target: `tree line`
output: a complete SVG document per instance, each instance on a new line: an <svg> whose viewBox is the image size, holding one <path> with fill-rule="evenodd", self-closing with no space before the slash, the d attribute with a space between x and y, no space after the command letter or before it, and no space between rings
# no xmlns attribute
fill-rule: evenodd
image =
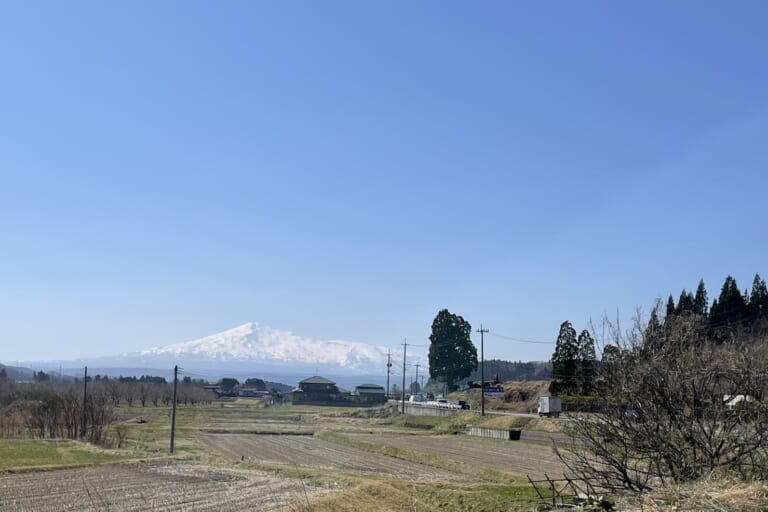
<svg viewBox="0 0 768 512"><path fill-rule="evenodd" d="M690 292L683 288L677 302L669 295L665 308L658 302L652 309L646 328L650 339L659 330L681 318L696 317L698 325L706 328L708 338L715 342L723 342L738 333L761 332L768 329L768 285L757 273L750 288L740 289L735 279L730 275L726 277L718 297L710 304L704 280L700 280L695 292ZM619 348L609 343L603 347L601 360L597 359L594 338L588 330L584 330L578 335L570 322L566 321L561 324L552 360L552 378L549 390L551 394L589 396L594 394L600 382L600 372L603 365L615 361L619 354Z"/></svg>
<svg viewBox="0 0 768 512"><path fill-rule="evenodd" d="M164 378L151 376L110 378L101 376L89 377L86 383L87 392L84 412L83 407L84 392L82 379L51 379L47 373L44 377L39 376L31 382L16 382L0 374L0 436L6 438L22 437L83 439L95 443L103 443L106 428L112 420L112 409L120 405L167 406L172 403L172 386ZM210 403L213 398L212 393L200 387L206 381L196 381L187 377L181 381L177 391L177 402L181 405L193 405L201 403Z"/></svg>
<svg viewBox="0 0 768 512"><path fill-rule="evenodd" d="M764 281L757 275L750 290L740 290L732 276L728 275L716 300L709 305L703 281L694 293L683 291L677 303L671 299L654 307L647 321L638 317L627 332L605 319L603 327L607 338L592 399L599 405L595 416L574 416L569 424L578 441L569 446L559 446L559 453L574 474L581 475L603 488L643 491L674 482L696 480L716 472L747 480L768 478L768 330L765 319L767 293Z"/></svg>
<svg viewBox="0 0 768 512"><path fill-rule="evenodd" d="M665 311L665 319L683 315L697 315L705 319L711 337L721 341L737 330L745 330L749 331L765 329L768 322L768 287L760 275L756 273L751 288L740 289L735 278L728 274L717 297L710 306L704 281L701 279L694 294L683 288L676 304L671 293L667 301ZM659 315L659 306L652 313L651 323L657 322Z"/></svg>
<svg viewBox="0 0 768 512"><path fill-rule="evenodd" d="M551 379L552 373L552 367L551 362L546 361L531 361L527 362L519 361L508 361L497 359L487 359L484 363L484 371L486 380L498 377L498 381L538 381ZM464 384L468 381L481 381L481 375L479 369L475 369L470 374L467 379L462 379L458 384Z"/></svg>

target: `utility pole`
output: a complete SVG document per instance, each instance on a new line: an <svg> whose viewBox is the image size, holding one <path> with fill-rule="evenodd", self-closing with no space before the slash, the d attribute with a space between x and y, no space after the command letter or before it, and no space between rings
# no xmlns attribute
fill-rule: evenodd
<svg viewBox="0 0 768 512"><path fill-rule="evenodd" d="M386 395L388 400L390 396L390 370L392 366L391 359L391 352L388 348L388 352L387 357L388 357L387 364L387 390Z"/></svg>
<svg viewBox="0 0 768 512"><path fill-rule="evenodd" d="M481 398L481 415L484 416L485 414L485 391L484 368L484 334L490 331L487 329L483 329L482 323L478 331L481 335Z"/></svg>
<svg viewBox="0 0 768 512"><path fill-rule="evenodd" d="M407 339L404 339L403 348L404 346L403 359L403 365L402 388L403 386L402 393L402 414L405 414L405 393L406 371L406 365L407 343Z"/></svg>
<svg viewBox="0 0 768 512"><path fill-rule="evenodd" d="M81 437L85 438L87 430L87 409L86 411L87 405L87 366L84 367L83 400L83 406L82 429L82 433Z"/></svg>
<svg viewBox="0 0 768 512"><path fill-rule="evenodd" d="M415 363L414 365L416 369L416 372L415 381L418 387L419 383L419 367L422 366L418 363ZM419 394L423 393L423 391L420 387L419 390Z"/></svg>
<svg viewBox="0 0 768 512"><path fill-rule="evenodd" d="M177 364L174 368L174 379L173 394L172 417L171 429L170 442L170 454L174 453L175 428L176 412L177 393L178 373L178 368Z"/></svg>

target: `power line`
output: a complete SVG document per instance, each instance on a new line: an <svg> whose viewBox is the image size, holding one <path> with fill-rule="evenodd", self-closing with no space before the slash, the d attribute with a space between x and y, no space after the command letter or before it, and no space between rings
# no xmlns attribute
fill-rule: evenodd
<svg viewBox="0 0 768 512"><path fill-rule="evenodd" d="M554 345L557 343L549 341L531 340L518 338L499 334L495 332L485 331L492 336L510 341L518 342L523 343L537 344L550 345Z"/></svg>

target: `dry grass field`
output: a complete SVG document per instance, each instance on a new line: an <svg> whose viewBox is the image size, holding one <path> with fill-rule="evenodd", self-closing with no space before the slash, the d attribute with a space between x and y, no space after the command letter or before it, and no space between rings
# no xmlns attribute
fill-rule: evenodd
<svg viewBox="0 0 768 512"><path fill-rule="evenodd" d="M420 436L388 434L367 434L353 433L347 435L351 438L373 444L389 446L457 461L474 466L524 477L529 474L532 478L541 478L546 474L560 476L567 470L550 447L535 444L458 436Z"/></svg>
<svg viewBox="0 0 768 512"><path fill-rule="evenodd" d="M354 475L399 478L414 482L467 482L466 476L426 465L397 459L386 455L371 453L355 448L338 444L313 436L281 435L264 435L208 434L201 437L203 442L214 452L235 460L242 459L247 462L282 465L304 469L309 468L336 473L340 472ZM473 482L481 482L481 478L473 478Z"/></svg>
<svg viewBox="0 0 768 512"><path fill-rule="evenodd" d="M565 469L551 449L551 439L564 440L563 422L516 416L485 416L468 413L449 418L398 415L396 408L362 409L280 406L265 408L257 400L235 400L178 409L176 454L169 457L170 410L165 407L119 407L105 447L60 440L0 440L0 511L52 512L65 511L215 511L346 512L370 511L467 512L536 511L541 504L525 477L561 476ZM617 496L618 510L742 510L749 511L766 510L768 488L761 484L737 484L714 478L710 481L631 498ZM450 434L466 423L499 428L523 428L522 441L501 441ZM118 429L125 434L116 447Z"/></svg>
<svg viewBox="0 0 768 512"><path fill-rule="evenodd" d="M52 512L59 511L136 511L159 510L229 511L245 510L264 511L304 507L313 500L333 492L333 488L258 471L241 471L225 468L217 468L188 461L153 461L155 462L122 464L105 467L91 467L0 476L0 510Z"/></svg>
<svg viewBox="0 0 768 512"><path fill-rule="evenodd" d="M401 416L393 408L365 409L278 406L266 408L256 400L219 401L209 406L179 407L175 456L168 456L170 417L167 407L117 407L116 421L107 436L109 447L95 447L74 442L0 441L0 453L6 455L0 468L0 510L51 511L78 510L167 510L233 510L329 511L340 512L363 510L533 511L537 500L523 475L559 469L548 446L521 442L499 442L454 435L436 435L432 432L452 431L457 420ZM117 431L122 435L117 449ZM462 415L459 422L473 418Z"/></svg>

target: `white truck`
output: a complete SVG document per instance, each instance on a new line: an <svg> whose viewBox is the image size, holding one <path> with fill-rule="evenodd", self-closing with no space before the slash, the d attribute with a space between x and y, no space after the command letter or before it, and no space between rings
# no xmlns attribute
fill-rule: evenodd
<svg viewBox="0 0 768 512"><path fill-rule="evenodd" d="M560 398L556 397L540 397L539 402L538 409L538 413L540 417L553 417L557 418L562 410L562 403Z"/></svg>

